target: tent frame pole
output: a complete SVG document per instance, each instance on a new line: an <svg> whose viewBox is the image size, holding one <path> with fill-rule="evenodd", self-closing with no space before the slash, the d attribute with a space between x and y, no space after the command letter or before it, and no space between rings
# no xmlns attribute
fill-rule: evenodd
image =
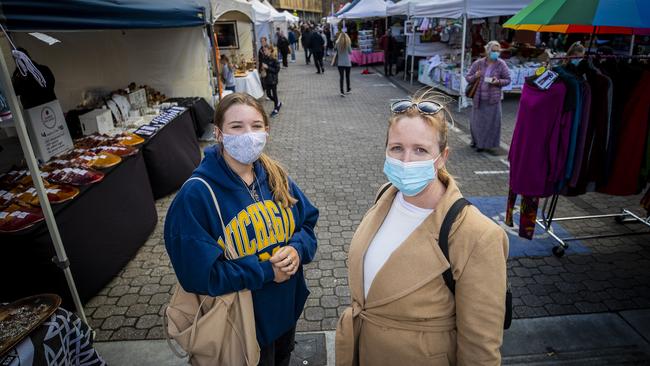
<svg viewBox="0 0 650 366"><path fill-rule="evenodd" d="M14 123L24 156L26 160L34 186L38 196L41 208L43 212L47 227L51 237L56 254L52 259L55 264L63 270L78 315L84 323L89 325L70 269L70 263L63 245L53 212L46 193L43 182L40 177L40 171L25 124L21 108L14 90L11 80L4 52L0 52L0 86L7 97L8 102L14 119Z"/></svg>
<svg viewBox="0 0 650 366"><path fill-rule="evenodd" d="M464 77L465 73L465 65L466 43L467 21L467 14L466 11L463 15L463 28L461 46L461 64L460 75L461 81ZM458 112L460 112L462 108L464 98L465 98L464 94L464 90L459 90L458 108Z"/></svg>

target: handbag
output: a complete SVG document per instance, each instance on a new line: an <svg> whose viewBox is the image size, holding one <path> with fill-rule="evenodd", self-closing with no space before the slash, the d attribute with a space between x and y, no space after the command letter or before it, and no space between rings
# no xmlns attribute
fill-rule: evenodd
<svg viewBox="0 0 650 366"><path fill-rule="evenodd" d="M447 261L451 264L449 257L448 242L448 238L451 227L456 218L462 209L467 206L472 204L464 198L460 198L453 204L445 216L440 230L438 243ZM509 281L507 281L505 304L504 303L505 313L503 329L509 329L512 321L512 295ZM455 281L452 274L450 266L443 274L443 278L446 285L453 295L455 293ZM377 203L379 199L392 185L390 182L381 187L375 198L375 203Z"/></svg>
<svg viewBox="0 0 650 366"><path fill-rule="evenodd" d="M189 363L195 366L210 365L236 365L257 366L260 356L260 348L257 342L252 297L250 290L243 290L214 297L186 292L178 283L173 295L163 314L163 325L168 344L176 356L183 358L189 356ZM203 178L193 177L188 180L199 180L207 187L210 192L220 220L224 234L226 232L217 198L209 184ZM238 256L230 239L227 235L225 253L227 260L233 260ZM185 351L185 355L171 343L172 338Z"/></svg>
<svg viewBox="0 0 650 366"><path fill-rule="evenodd" d="M466 86L465 93L466 97L471 98L473 98L475 95L479 85L480 85L480 79L482 78L477 78L477 79L470 83Z"/></svg>

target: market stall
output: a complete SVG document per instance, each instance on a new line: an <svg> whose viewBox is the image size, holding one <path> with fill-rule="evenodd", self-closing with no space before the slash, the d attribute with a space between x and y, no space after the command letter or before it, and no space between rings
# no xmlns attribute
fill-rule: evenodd
<svg viewBox="0 0 650 366"><path fill-rule="evenodd" d="M406 34L410 34L408 38L407 55L410 56L411 82L413 81L414 71L417 66L418 78L424 83L440 89L454 95L461 95L466 83L463 77L467 66L471 59L466 60L466 44L468 36L468 20L475 19L488 18L487 22L493 22L497 16L514 14L528 4L531 0L500 0L496 1L488 0L448 0L433 2L425 0L408 0L387 6L387 15L404 15L408 18ZM517 68L518 74L527 75L535 65L522 65L524 70L519 70L520 63L512 66ZM415 66L415 57L433 57L424 63ZM431 41L432 32L436 32L440 43L447 43L443 45ZM432 31L429 37L425 31ZM461 104L464 98L459 98ZM435 71L436 67L441 70Z"/></svg>
<svg viewBox="0 0 650 366"><path fill-rule="evenodd" d="M377 18L386 18L386 11L387 3L383 0L359 0L343 7L340 11L336 13L336 18L341 20ZM359 47L352 50L350 58L352 63L359 65L365 65L384 62L384 52L381 50L376 50L375 37L372 30L361 30L358 34L358 39Z"/></svg>
<svg viewBox="0 0 650 366"><path fill-rule="evenodd" d="M256 53L255 49L254 18L253 9L251 3L241 0L211 0L213 11L214 25L213 23L214 30L218 35L220 54L226 54L231 60L233 55L238 55L243 58L250 59L254 58Z"/></svg>
<svg viewBox="0 0 650 366"><path fill-rule="evenodd" d="M7 98L13 117L13 124L8 126L18 138L27 165L2 175L2 201L0 205L0 229L8 260L2 268L3 279L14 278L3 287L2 300L11 300L22 295L40 292L57 292L75 306L80 317L85 320L80 299L87 300L116 275L146 240L157 221L152 185L167 182L150 180L151 169L167 169L178 160L185 165L192 154L165 157L167 167L156 166L157 152L165 146L167 155L176 146L196 146L196 156L200 158L191 114L183 108L162 104L150 105L153 98L157 104L166 99L163 92L148 93L150 87L137 86L119 73L139 68L147 75L167 75L170 96L178 89L191 88L194 62L207 63L207 53L200 61L183 59L195 56L190 49L187 54L169 49L175 43L160 43L157 51L139 42L155 41L146 30L136 31L77 32L90 29L163 28L188 27L199 32L167 33L176 41L184 39L190 48L196 34L204 35L205 7L193 2L181 4L171 1L151 3L134 0L127 4L108 1L97 1L78 7L65 3L39 2L3 4L4 19L17 40L12 41L6 33L2 41L0 89ZM53 46L31 45L29 50L55 71L57 82L49 84L59 98L22 111L8 73L13 67L9 50L20 59L25 77L36 79L43 89L48 85L39 78L42 67L36 68L26 54L16 51L15 46L30 43L26 35L14 32L38 29L78 31L57 33L64 41ZM62 107L76 106L79 102L93 111L82 123L85 136L73 143L62 115ZM117 50L127 50L126 54L111 55L89 41L94 36L106 40L120 33L123 39L112 39ZM97 55L84 53L67 44L77 41L99 51ZM37 117L41 118L42 127L55 130L35 133ZM33 17L33 7L47 9L46 16ZM64 60L62 49L81 58ZM87 84L82 88L69 81L92 82L94 90ZM146 50L130 50L129 40ZM73 99L75 89L89 92L83 99L80 91ZM201 51L207 49L206 38L201 38ZM145 35L138 43L133 35ZM24 89L20 97L31 96ZM179 186L179 174L172 177ZM89 73L93 65L97 76ZM133 54L150 58L132 58ZM95 108L103 103L106 109ZM105 90L116 90L105 95ZM83 79L75 71L88 78Z"/></svg>
<svg viewBox="0 0 650 366"><path fill-rule="evenodd" d="M246 72L235 77L235 88L236 92L246 93L252 96L257 99L264 96L264 92L259 75L258 69L254 69Z"/></svg>

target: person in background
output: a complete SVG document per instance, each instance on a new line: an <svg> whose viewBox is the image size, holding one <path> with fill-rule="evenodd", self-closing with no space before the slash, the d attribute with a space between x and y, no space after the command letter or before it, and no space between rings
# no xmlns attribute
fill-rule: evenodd
<svg viewBox="0 0 650 366"><path fill-rule="evenodd" d="M425 366L450 365L495 366L501 364L500 348L503 340L507 281L508 236L502 228L472 205L461 209L448 233L448 261L439 246L439 236L443 222L454 204L463 197L455 179L445 170L449 155L448 138L448 124L444 109L438 98L425 92L412 98L393 102L388 123L383 170L389 182L378 191L374 204L364 216L350 242L348 256L351 305L342 314L337 325L335 345L337 366ZM443 276L447 270L455 282L455 292L450 291Z"/></svg>
<svg viewBox="0 0 650 366"><path fill-rule="evenodd" d="M260 77L262 81L262 87L265 92L267 100L271 100L270 95L270 93L266 88L263 81L264 77L263 75L267 72L263 70L262 65L262 61L264 58L264 49L268 44L268 40L266 36L262 36L260 39L260 43L261 45L258 51L258 70Z"/></svg>
<svg viewBox="0 0 650 366"><path fill-rule="evenodd" d="M580 62L586 53L585 48L579 41L572 44L567 51L566 56L571 58L565 59L565 64L571 64L577 67Z"/></svg>
<svg viewBox="0 0 650 366"><path fill-rule="evenodd" d="M314 58L314 63L317 70L317 74L321 74L324 73L323 60L326 42L322 34L322 29L318 27L317 31L313 32L311 36L310 44L311 52Z"/></svg>
<svg viewBox="0 0 650 366"><path fill-rule="evenodd" d="M312 33L310 29L309 25L305 25L302 32L301 38L301 43L303 47L305 56L306 65L310 65L311 51L311 43Z"/></svg>
<svg viewBox="0 0 650 366"><path fill-rule="evenodd" d="M274 108L271 114L271 117L275 117L279 112L283 104L279 100L277 92L278 74L280 70L280 66L273 46L267 45L264 49L264 57L262 60L262 67L264 70L266 75L262 81L267 91L267 95L274 103Z"/></svg>
<svg viewBox="0 0 650 366"><path fill-rule="evenodd" d="M498 147L500 143L502 110L501 102L502 96L502 88L511 82L510 72L505 62L500 57L501 48L498 42L493 40L485 46L486 57L480 58L473 63L466 77L467 82L471 83L479 79L479 86L473 98L473 102L470 129L472 141L471 146L476 148L477 152Z"/></svg>
<svg viewBox="0 0 650 366"><path fill-rule="evenodd" d="M395 38L392 34L392 29L388 28L387 32L380 38L380 45L384 52L384 76L393 76L392 69L392 65L395 65L395 73L397 73L397 59L398 53L397 42Z"/></svg>
<svg viewBox="0 0 650 366"><path fill-rule="evenodd" d="M289 30L288 34L288 38L290 46L291 60L290 59L291 64L296 62L297 38L295 30L292 26Z"/></svg>
<svg viewBox="0 0 650 366"><path fill-rule="evenodd" d="M246 93L233 93L223 98L217 106L214 117L217 144L206 148L203 161L191 176L203 179L215 194L222 217L219 216L209 189L199 179L188 180L180 189L169 208L164 225L165 247L179 282L185 291L201 295L218 296L246 289L251 290L257 339L260 349L259 366L288 366L294 346L295 328L309 293L303 273L303 265L310 263L316 254L317 240L314 229L320 214L278 161L263 153L270 130L270 122L260 102ZM226 258L224 249L229 240L235 248L238 257L230 260ZM216 358L212 364L219 364Z"/></svg>
<svg viewBox="0 0 650 366"><path fill-rule="evenodd" d="M325 51L326 56L330 56L331 52L329 52L333 49L334 45L332 38L332 36L329 24L328 24L324 26L323 34L325 35L326 43L326 53Z"/></svg>
<svg viewBox="0 0 650 366"><path fill-rule="evenodd" d="M272 44L277 50L278 48L278 42L280 38L281 34L281 29L278 27L276 27L276 31L273 36L272 39ZM277 53L278 61L282 62L281 55L281 53L279 52Z"/></svg>
<svg viewBox="0 0 650 366"><path fill-rule="evenodd" d="M220 58L221 70L221 77L224 84L225 89L230 91L235 92L235 83L234 70L228 58L225 54L222 54Z"/></svg>
<svg viewBox="0 0 650 366"><path fill-rule="evenodd" d="M347 87L347 93L351 93L350 80L351 62L350 57L352 50L350 37L344 32L340 32L335 44L336 55L337 59L337 65L340 77L339 79L340 93L341 97L345 97L344 88L344 73Z"/></svg>
<svg viewBox="0 0 650 366"><path fill-rule="evenodd" d="M278 33L277 37L278 39L277 44L277 48L281 56L283 67L288 67L288 55L290 52L290 44L289 40L285 37L281 30L280 31L278 27Z"/></svg>

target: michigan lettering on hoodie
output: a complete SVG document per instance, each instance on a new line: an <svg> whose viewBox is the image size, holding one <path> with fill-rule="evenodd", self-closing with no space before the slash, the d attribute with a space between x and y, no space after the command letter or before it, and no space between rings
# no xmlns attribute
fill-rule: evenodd
<svg viewBox="0 0 650 366"><path fill-rule="evenodd" d="M318 218L318 211L293 181L289 180L291 195L299 201L291 207L286 208L273 201L265 171L258 161L253 166L257 180L254 187L259 190L259 201L253 200L243 182L227 165L217 145L206 149L204 158L192 176L203 178L212 188L219 203L225 228L224 232L210 193L202 182L195 180L188 181L177 194L170 207L165 222L164 236L166 248L180 284L188 292L217 296L244 289L252 291L258 343L262 346L269 344L294 326L302 311L309 292L306 285L302 268L288 280L280 284L273 282L274 274L269 258L283 246L290 245L296 249L303 265L312 261L315 255L317 244L314 228ZM240 257L232 260L226 260L224 253L228 237Z"/></svg>

